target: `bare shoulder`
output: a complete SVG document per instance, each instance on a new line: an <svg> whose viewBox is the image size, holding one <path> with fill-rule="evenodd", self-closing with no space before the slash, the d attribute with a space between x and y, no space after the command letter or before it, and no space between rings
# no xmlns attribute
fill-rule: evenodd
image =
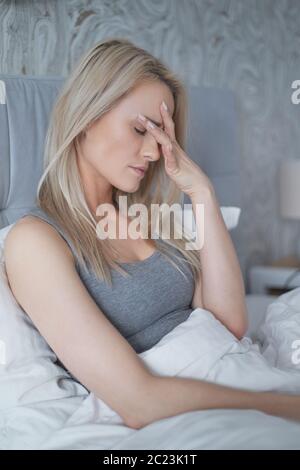
<svg viewBox="0 0 300 470"><path fill-rule="evenodd" d="M34 258L35 254L40 250L34 249L43 246L48 253L59 252L61 256L75 264L73 253L67 243L54 227L40 218L28 215L18 220L10 230L7 235L4 242L4 257L6 262L18 255L26 250Z"/></svg>

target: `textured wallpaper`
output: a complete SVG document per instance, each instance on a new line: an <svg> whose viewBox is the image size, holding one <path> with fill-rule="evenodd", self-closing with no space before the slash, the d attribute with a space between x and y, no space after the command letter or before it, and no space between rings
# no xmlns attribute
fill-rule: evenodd
<svg viewBox="0 0 300 470"><path fill-rule="evenodd" d="M163 60L188 84L223 87L233 90L238 97L241 121L241 132L240 136L242 179L242 206L241 227L244 244L243 251L243 270L247 270L252 264L268 262L295 252L297 238L300 234L300 222L280 219L278 204L278 163L285 158L300 158L300 105L291 104L292 82L300 78L300 0L52 0L16 1L0 0L0 72L13 74L66 76L74 62L97 41L113 35L130 39Z"/></svg>

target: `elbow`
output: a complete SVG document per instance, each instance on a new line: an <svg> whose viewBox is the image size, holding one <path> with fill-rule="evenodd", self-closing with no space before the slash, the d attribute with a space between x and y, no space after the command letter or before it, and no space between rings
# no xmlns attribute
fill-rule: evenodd
<svg viewBox="0 0 300 470"><path fill-rule="evenodd" d="M141 429L149 423L145 422L137 417L138 416L134 416L129 418L123 419L125 425L130 428L137 430Z"/></svg>
<svg viewBox="0 0 300 470"><path fill-rule="evenodd" d="M240 328L233 332L233 333L236 337L239 341L240 340L245 336L247 329L243 328L243 329Z"/></svg>
<svg viewBox="0 0 300 470"><path fill-rule="evenodd" d="M247 308L245 302L243 302L241 307L239 311L238 310L237 318L239 319L236 323L233 328L233 334L240 340L245 336L249 327L248 314Z"/></svg>
<svg viewBox="0 0 300 470"><path fill-rule="evenodd" d="M124 424L129 427L137 430L142 428L149 424L157 419L155 413L154 398L156 394L156 377L151 374L149 376L148 372L142 383L138 388L139 391L138 396L135 396L133 401L131 401L131 406L130 411L127 407L126 413L123 413L121 417L122 417Z"/></svg>
<svg viewBox="0 0 300 470"><path fill-rule="evenodd" d="M133 429L138 430L144 427L141 423L133 418L126 418L128 419L123 418L123 421L126 426Z"/></svg>
<svg viewBox="0 0 300 470"><path fill-rule="evenodd" d="M248 314L245 306L241 309L237 310L228 312L228 316L222 312L224 318L220 318L221 316L214 313L215 317L220 320L227 329L239 340L243 338L247 332L249 327L248 318ZM213 309L209 310L213 313ZM204 307L208 310L210 308ZM230 312L230 317L229 315Z"/></svg>
<svg viewBox="0 0 300 470"><path fill-rule="evenodd" d="M230 329L230 330L238 340L240 340L245 336L248 329L248 321L247 316L245 316L242 321L239 322L234 324Z"/></svg>
<svg viewBox="0 0 300 470"><path fill-rule="evenodd" d="M234 315L233 315L230 320L231 321L226 324L225 325L235 337L239 340L241 340L246 334L249 328L248 315L247 309L245 304L243 304L243 306L236 311Z"/></svg>

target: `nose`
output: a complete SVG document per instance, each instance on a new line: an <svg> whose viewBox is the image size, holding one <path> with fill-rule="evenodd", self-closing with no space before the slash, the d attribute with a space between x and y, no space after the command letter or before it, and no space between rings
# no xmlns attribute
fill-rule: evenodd
<svg viewBox="0 0 300 470"><path fill-rule="evenodd" d="M160 147L160 146L156 140L152 135L148 134L146 139L144 139L142 151L142 155L150 161L155 161L159 160L161 154Z"/></svg>

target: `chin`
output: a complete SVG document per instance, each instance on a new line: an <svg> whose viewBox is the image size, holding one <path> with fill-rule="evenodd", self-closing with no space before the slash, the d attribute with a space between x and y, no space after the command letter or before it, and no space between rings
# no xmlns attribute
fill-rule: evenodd
<svg viewBox="0 0 300 470"><path fill-rule="evenodd" d="M117 189L124 192L125 193L132 193L136 192L139 188L140 184L138 183L139 184L131 185L133 184L126 186L116 186Z"/></svg>
<svg viewBox="0 0 300 470"><path fill-rule="evenodd" d="M134 193L139 189L139 185L135 186L137 187L132 188L132 187L128 189L124 190L125 191L128 193Z"/></svg>
<svg viewBox="0 0 300 470"><path fill-rule="evenodd" d="M133 193L139 189L141 181L137 180L136 182L128 181L128 185L126 186L120 187L121 190L125 192L132 193Z"/></svg>

